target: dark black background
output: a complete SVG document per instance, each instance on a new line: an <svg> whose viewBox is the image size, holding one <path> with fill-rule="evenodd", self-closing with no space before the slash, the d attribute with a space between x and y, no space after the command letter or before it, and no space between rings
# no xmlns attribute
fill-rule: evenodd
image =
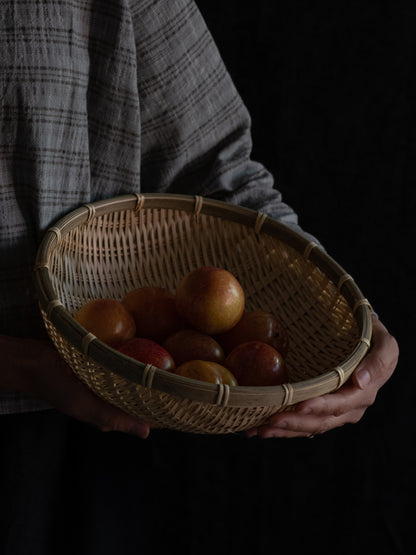
<svg viewBox="0 0 416 555"><path fill-rule="evenodd" d="M414 390L415 374L412 353L415 301L414 243L416 238L414 221L416 165L415 103L416 99L416 6L410 2L313 2L294 0L289 2L222 0L198 0L198 4L219 47L224 60L252 116L253 157L270 168L285 199L299 214L301 226L319 238L331 255L351 273L401 347L400 365L359 424L346 426L311 440L245 440L241 438L192 438L178 434L154 435L155 452L159 454L158 482L161 544L167 548L172 540L187 553L269 553L288 549L292 552L351 554L411 554L415 547L410 514L414 504L415 432Z"/></svg>

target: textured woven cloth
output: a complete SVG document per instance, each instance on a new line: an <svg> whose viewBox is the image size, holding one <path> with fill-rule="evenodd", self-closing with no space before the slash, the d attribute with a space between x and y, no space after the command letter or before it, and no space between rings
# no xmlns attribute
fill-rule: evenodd
<svg viewBox="0 0 416 555"><path fill-rule="evenodd" d="M263 211L297 228L296 214L282 200L270 174L262 165L251 160L250 117L228 74L210 34L194 2L184 0L0 0L0 284L0 334L43 338L44 333L32 285L32 271L36 251L45 229L65 213L84 203L132 192L159 192L197 194L240 204ZM0 398L0 413L44 408L44 404L20 398L13 393L4 393Z"/></svg>

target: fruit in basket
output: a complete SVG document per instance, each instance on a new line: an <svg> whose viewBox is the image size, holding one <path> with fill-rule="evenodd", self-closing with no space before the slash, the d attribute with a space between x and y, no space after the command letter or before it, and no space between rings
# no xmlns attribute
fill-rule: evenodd
<svg viewBox="0 0 416 555"><path fill-rule="evenodd" d="M217 341L212 337L208 335L192 329L183 329L169 336L161 345L170 353L174 360L177 367L184 362L191 360L199 359L221 363L225 358L224 351Z"/></svg>
<svg viewBox="0 0 416 555"><path fill-rule="evenodd" d="M126 309L119 301L113 299L97 298L86 303L78 309L74 315L75 319L88 331L93 334L102 341L112 347L116 347L134 336L136 329L134 319Z"/></svg>
<svg viewBox="0 0 416 555"><path fill-rule="evenodd" d="M176 307L175 299L175 295L166 288L154 286L148 286L134 289L128 292L121 301L125 308L130 312L134 319L136 326L136 336L150 339L159 343L163 342L164 339L176 331L184 327L183 319L179 314Z"/></svg>
<svg viewBox="0 0 416 555"><path fill-rule="evenodd" d="M145 364L150 364L163 370L172 371L175 369L175 364L173 359L169 353L161 346L157 343L149 339L134 337L119 347L118 351Z"/></svg>
<svg viewBox="0 0 416 555"><path fill-rule="evenodd" d="M239 322L230 330L216 337L227 355L239 344L249 341L261 341L272 346L286 359L289 347L289 340L287 331L279 319L273 314L269 312L261 310L245 311Z"/></svg>
<svg viewBox="0 0 416 555"><path fill-rule="evenodd" d="M234 348L226 358L224 365L231 371L238 381L239 385L246 386L265 386L280 385L288 381L286 366L282 355L271 346L266 343L258 341L251 341L241 344Z"/></svg>
<svg viewBox="0 0 416 555"><path fill-rule="evenodd" d="M234 375L224 366L212 361L198 360L191 360L182 364L175 370L175 374L191 378L196 380L209 382L216 384L223 384L233 386L239 385Z"/></svg>
<svg viewBox="0 0 416 555"><path fill-rule="evenodd" d="M179 283L176 292L176 304L179 312L193 328L207 334L215 334L222 333L232 328L240 319L244 311L245 299L243 288L237 279L229 272L223 268L211 267L199 267L186 275Z"/></svg>

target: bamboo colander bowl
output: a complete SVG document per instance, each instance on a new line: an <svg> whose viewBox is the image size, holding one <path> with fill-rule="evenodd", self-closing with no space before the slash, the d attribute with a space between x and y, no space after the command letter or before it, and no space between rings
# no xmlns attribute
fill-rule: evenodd
<svg viewBox="0 0 416 555"><path fill-rule="evenodd" d="M323 250L286 226L259 212L217 201L184 195L144 194L122 196L81 206L64 217L46 232L38 251L35 269L35 279L41 312L49 335L58 350L77 376L102 398L154 426L195 433L220 434L242 431L263 424L273 413L290 409L298 402L337 390L349 377L369 349L371 338L371 308L352 278ZM186 273L200 266L220 266L232 272L242 284L246 295L246 308L268 310L278 315L288 329L291 348L287 360L289 383L270 387L250 387L217 385L182 377L136 361L107 346L77 323L72 314L84 303L98 297L121 299L127 291L137 287L153 285L167 288L174 292L177 284Z"/></svg>

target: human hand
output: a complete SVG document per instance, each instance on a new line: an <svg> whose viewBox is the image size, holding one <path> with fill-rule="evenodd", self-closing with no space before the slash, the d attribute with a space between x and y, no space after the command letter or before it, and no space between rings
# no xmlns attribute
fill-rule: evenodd
<svg viewBox="0 0 416 555"><path fill-rule="evenodd" d="M348 423L357 423L363 416L367 408L373 404L379 389L386 383L393 373L398 360L399 350L396 340L389 333L385 327L377 318L373 316L373 329L372 348L349 379L338 391L302 402L295 406L294 410L275 414L270 417L268 423L257 428L247 431L248 437L257 436L264 438L278 438L311 437L341 426Z"/></svg>
<svg viewBox="0 0 416 555"><path fill-rule="evenodd" d="M149 425L129 415L98 397L84 384L78 380L69 367L49 342L29 339L22 339L8 336L0 335L0 349L2 353L4 371L0 374L0 386L18 391L31 397L43 400L62 412L77 419L93 425L103 431L118 431L136 435L144 439L149 435Z"/></svg>

